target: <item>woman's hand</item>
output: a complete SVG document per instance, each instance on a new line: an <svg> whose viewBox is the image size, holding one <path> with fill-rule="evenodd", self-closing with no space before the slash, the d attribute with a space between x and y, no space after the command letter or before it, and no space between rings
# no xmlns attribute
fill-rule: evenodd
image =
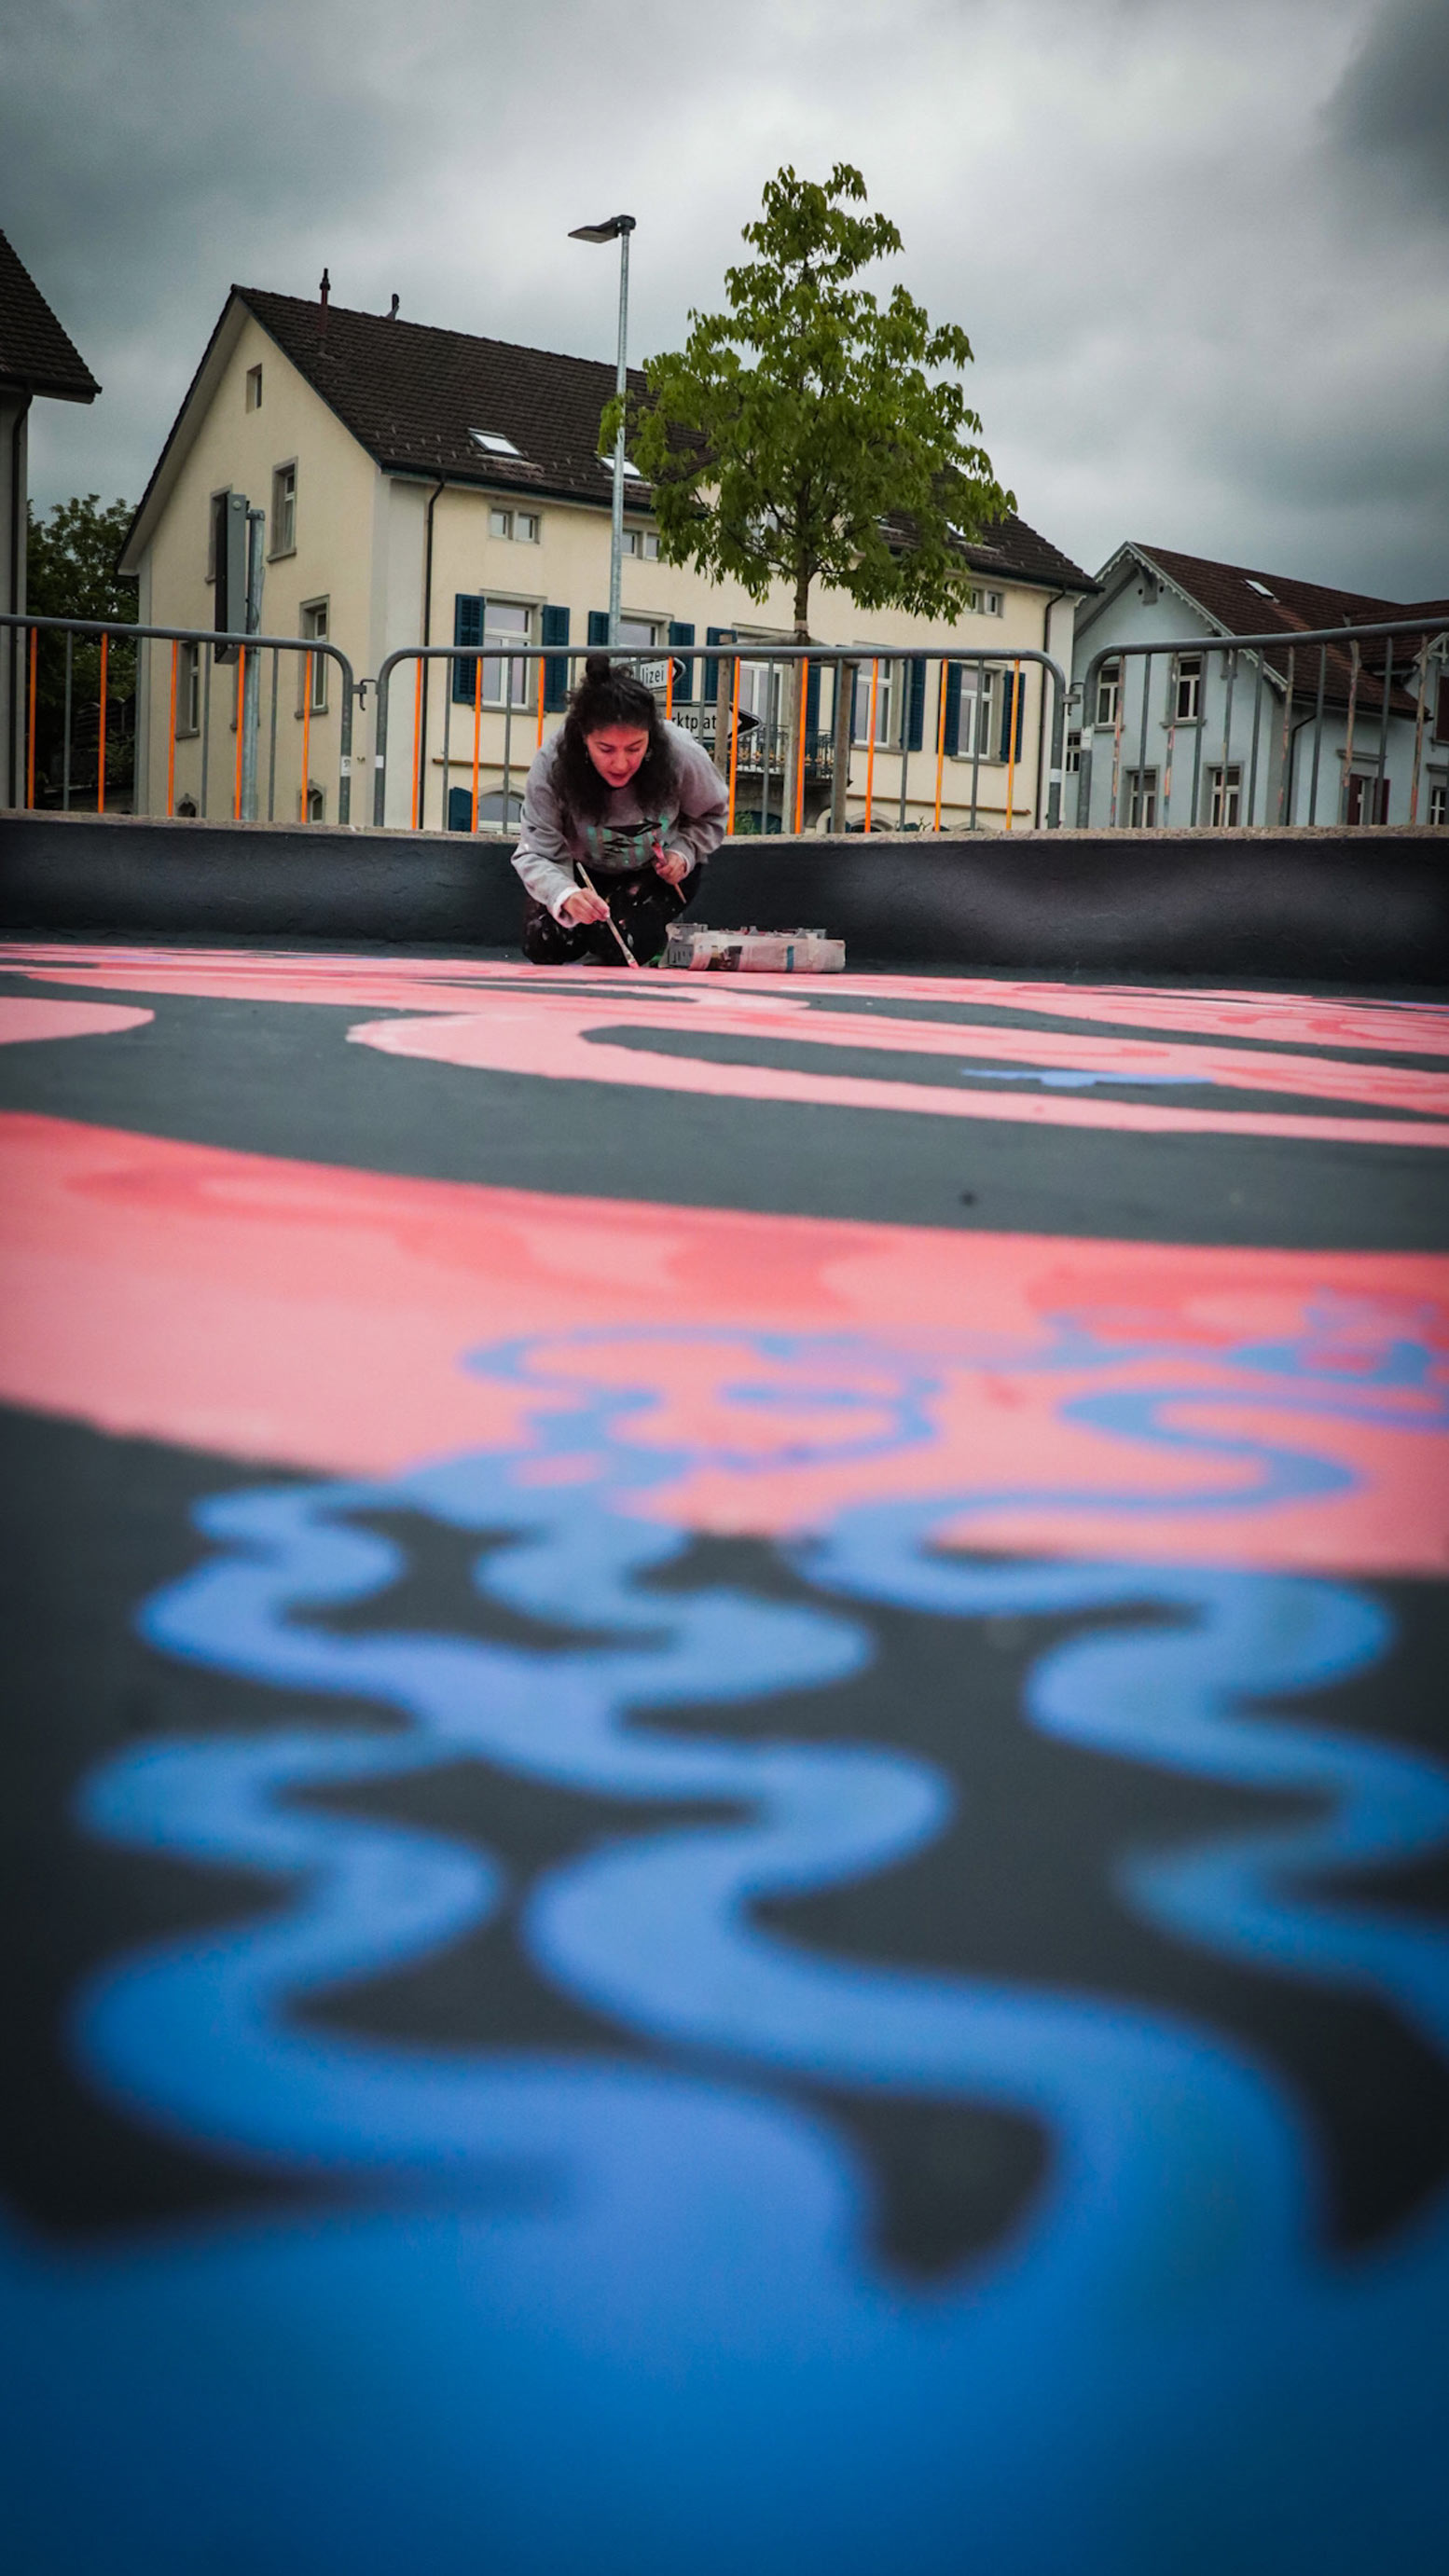
<svg viewBox="0 0 1449 2576"><path fill-rule="evenodd" d="M608 902L597 892L581 887L573 891L563 902L558 917L568 926L579 926L606 921L610 918Z"/></svg>
<svg viewBox="0 0 1449 2576"><path fill-rule="evenodd" d="M656 843L653 867L663 880L672 885L679 885L689 872L689 861L683 853L667 850Z"/></svg>

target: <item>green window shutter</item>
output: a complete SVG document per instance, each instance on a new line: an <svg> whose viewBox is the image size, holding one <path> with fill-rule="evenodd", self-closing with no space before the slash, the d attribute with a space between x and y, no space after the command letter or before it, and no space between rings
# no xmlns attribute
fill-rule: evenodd
<svg viewBox="0 0 1449 2576"><path fill-rule="evenodd" d="M714 702L718 700L720 666L718 658L706 658L703 667L703 696L706 702ZM730 641L731 629L710 625L705 632L708 646Z"/></svg>
<svg viewBox="0 0 1449 2576"><path fill-rule="evenodd" d="M944 749L948 756L955 757L959 754L963 667L954 662L947 665L945 677L946 700L945 705Z"/></svg>
<svg viewBox="0 0 1449 2576"><path fill-rule="evenodd" d="M454 646L481 646L484 635L485 602L481 595L457 594L455 598ZM453 700L472 706L477 686L477 666L475 661L456 660L451 663Z"/></svg>
<svg viewBox="0 0 1449 2576"><path fill-rule="evenodd" d="M569 662L565 653L555 658L545 659L543 667L544 712L557 712L566 708L569 692ZM566 606L544 605L541 614L541 642L545 648L568 645L570 638L570 609Z"/></svg>
<svg viewBox="0 0 1449 2576"><path fill-rule="evenodd" d="M472 827L472 788L453 786L448 790L448 830L468 832Z"/></svg>
<svg viewBox="0 0 1449 2576"><path fill-rule="evenodd" d="M670 621L668 639L671 651L686 650L694 646L696 630L693 623ZM675 681L673 697L676 704L693 701L695 665L690 662L683 665Z"/></svg>
<svg viewBox="0 0 1449 2576"><path fill-rule="evenodd" d="M927 663L924 657L913 657L908 665L908 685L906 746L909 751L918 751L923 747L927 673Z"/></svg>
<svg viewBox="0 0 1449 2576"><path fill-rule="evenodd" d="M588 644L590 649L607 647L609 640L609 619L607 611L589 611L588 616Z"/></svg>
<svg viewBox="0 0 1449 2576"><path fill-rule="evenodd" d="M820 664L811 662L807 675L805 724L808 758L813 741L819 730L822 670Z"/></svg>
<svg viewBox="0 0 1449 2576"><path fill-rule="evenodd" d="M1025 690L1025 674L1002 672L1002 711L1000 737L1000 757L1003 762L1012 759L1020 761L1022 754ZM1015 746L1012 750L1013 716L1015 732Z"/></svg>

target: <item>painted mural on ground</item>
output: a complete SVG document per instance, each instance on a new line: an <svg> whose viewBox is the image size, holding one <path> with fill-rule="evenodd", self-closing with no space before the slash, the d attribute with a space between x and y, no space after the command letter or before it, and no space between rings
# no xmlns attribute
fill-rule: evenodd
<svg viewBox="0 0 1449 2576"><path fill-rule="evenodd" d="M1364 1247L1327 1253L949 1231L501 1190L224 1149L106 1125L102 1070L92 1123L28 1110L2 1118L16 1503L72 1624L37 1681L36 1904L81 1927L36 1966L64 2038L12 2180L20 2216L2 2291L24 2370L10 2415L20 2527L40 2564L170 2567L607 2569L1018 2570L1418 2569L1442 2520L1449 2148L1442 1675L1449 1638L1449 1257ZM1183 1050L1273 1053L1270 1152L1330 1099L1417 1143L1443 1104L1383 1087L1393 1065L1432 1086L1444 1015L1373 1005L993 986L1038 1020L1118 1015L1091 1065L1076 1030L1068 1070L1140 1074L1140 1011ZM24 972L71 991L271 997L343 1005L328 1040L538 1022L534 1079L580 1081L580 1019L620 1002L441 963L24 952ZM854 981L847 1018L942 1004L940 980ZM1034 1117L1059 1058L1034 1029L1002 1108ZM75 1053L153 1044L142 1021Z"/></svg>

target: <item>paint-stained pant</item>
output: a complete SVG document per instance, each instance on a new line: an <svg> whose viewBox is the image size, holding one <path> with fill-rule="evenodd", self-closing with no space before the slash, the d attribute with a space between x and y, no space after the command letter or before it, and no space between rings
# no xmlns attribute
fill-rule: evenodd
<svg viewBox="0 0 1449 2576"><path fill-rule="evenodd" d="M689 894L660 877L652 865L638 872L600 877L594 881L608 900L614 923L631 953L644 965L655 963L663 955L670 923L685 909ZM622 965L619 947L607 923L597 922L577 926L561 923L545 908L530 897L525 918L522 943L525 956L534 964L549 965L588 961ZM692 892L698 872L687 882Z"/></svg>

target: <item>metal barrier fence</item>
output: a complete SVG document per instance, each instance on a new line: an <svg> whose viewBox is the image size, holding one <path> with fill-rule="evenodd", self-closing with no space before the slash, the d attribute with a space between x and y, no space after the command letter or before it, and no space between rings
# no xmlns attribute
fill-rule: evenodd
<svg viewBox="0 0 1449 2576"><path fill-rule="evenodd" d="M1334 824L1382 824L1392 819L1391 751L1408 759L1405 820L1420 820L1432 657L1449 639L1449 625L1419 618L1310 631L1107 645L1090 662L1082 689L1077 828ZM1105 815L1093 817L1094 735L1111 734L1110 787ZM1434 712L1436 738L1449 738L1442 697ZM1153 663L1165 672L1165 686L1154 696ZM1442 807L1445 793L1435 782L1429 802ZM1326 773L1335 762L1340 773L1330 795ZM1406 641L1419 649L1395 654ZM1311 747L1300 739L1311 724Z"/></svg>
<svg viewBox="0 0 1449 2576"><path fill-rule="evenodd" d="M9 757L23 773L26 808L103 811L129 796L134 811L137 767L164 753L165 806L147 794L147 809L214 819L213 801L231 821L276 820L280 655L299 660L296 716L300 737L299 820L322 820L311 812L310 763L314 720L332 715L325 677L328 664L337 667L339 755L336 821L349 822L354 708L359 692L348 656L328 640L47 617L23 613L0 614L0 637L9 631L21 648L19 719ZM140 724L151 724L150 692L143 657L157 643L170 646L166 732L143 742ZM231 704L213 725L213 685L218 669L232 675ZM212 732L223 737L223 757L212 763ZM188 773L178 790L178 753ZM262 681L270 658L270 702ZM235 747L225 746L225 731L235 730Z"/></svg>
<svg viewBox="0 0 1449 2576"><path fill-rule="evenodd" d="M1067 680L1059 665L1039 649L1002 647L944 656L729 640L700 647L614 651L610 659L634 668L661 700L665 714L698 736L728 780L728 832L799 832L828 813L832 830L940 828L944 809L966 813L966 828L976 830L983 802L1012 822L1059 824ZM560 723L586 647L524 645L485 637L479 645L402 646L383 661L376 680L373 821L386 823L395 673L413 665L407 821L415 830L429 825L429 765L441 768L440 816L450 829L514 831L522 780L554 717ZM1043 675L1033 723L1029 732L1027 676L1036 667ZM437 724L434 665L443 666L441 729ZM450 784L454 767L464 770L467 787ZM1000 796L983 797L983 770Z"/></svg>

